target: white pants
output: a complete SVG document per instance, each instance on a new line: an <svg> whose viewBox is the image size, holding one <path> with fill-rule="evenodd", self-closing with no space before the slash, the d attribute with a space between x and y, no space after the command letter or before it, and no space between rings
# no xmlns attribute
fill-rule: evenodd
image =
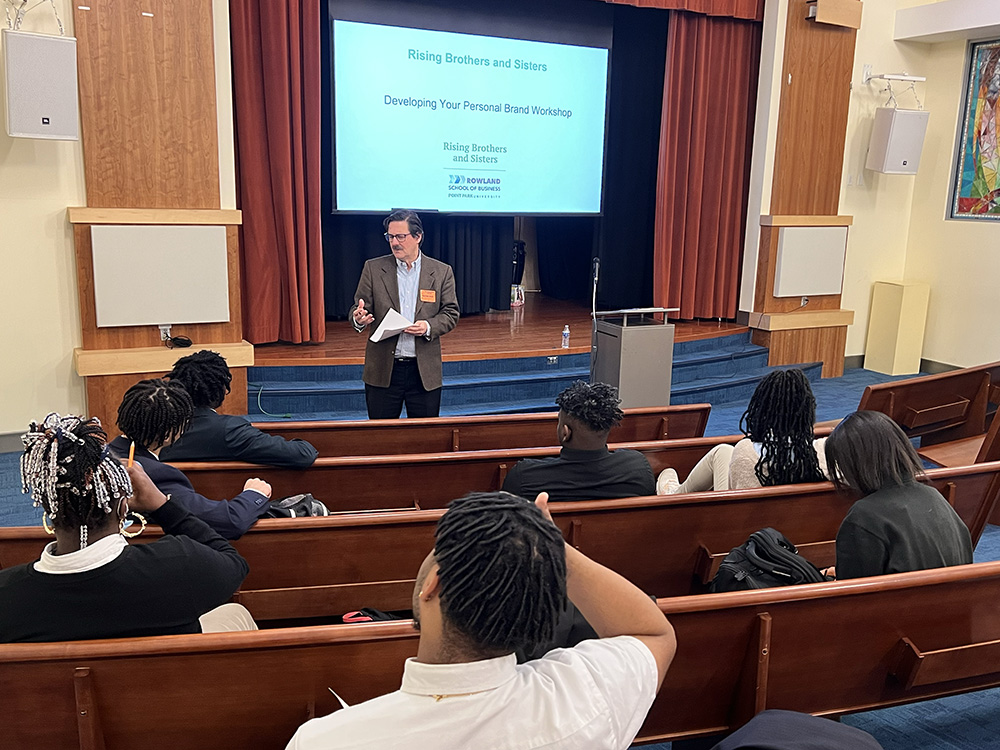
<svg viewBox="0 0 1000 750"><path fill-rule="evenodd" d="M697 492L712 490L729 490L729 480L730 464L733 453L734 446L729 444L720 444L713 447L696 465L682 484L678 487L677 494Z"/></svg>
<svg viewBox="0 0 1000 750"><path fill-rule="evenodd" d="M199 618L203 633L209 633L258 630L258 627L248 610L242 605L235 603L227 603L207 612Z"/></svg>

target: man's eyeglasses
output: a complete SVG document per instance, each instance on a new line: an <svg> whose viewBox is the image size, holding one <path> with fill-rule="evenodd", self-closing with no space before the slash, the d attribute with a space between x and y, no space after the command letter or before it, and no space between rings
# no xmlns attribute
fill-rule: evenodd
<svg viewBox="0 0 1000 750"><path fill-rule="evenodd" d="M395 234L385 233L384 236L387 242L391 242L394 238L398 242L403 242L407 237L411 236L411 233L407 233Z"/></svg>

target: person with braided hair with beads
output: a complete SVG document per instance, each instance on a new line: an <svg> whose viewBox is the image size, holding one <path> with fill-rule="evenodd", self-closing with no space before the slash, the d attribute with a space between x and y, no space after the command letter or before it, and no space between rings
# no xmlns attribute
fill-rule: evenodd
<svg viewBox="0 0 1000 750"><path fill-rule="evenodd" d="M43 525L56 539L45 547L37 561L0 570L0 642L37 642L132 637L257 628L242 605L226 604L248 573L248 565L230 544L169 496L159 492L138 463L126 468L106 447L106 434L98 420L52 413L41 424L32 423L22 440L26 449L21 459L22 486L43 510ZM150 544L130 545L125 537L137 536L125 529L125 518L137 511L163 527L166 535ZM144 526L146 517L135 517Z"/></svg>
<svg viewBox="0 0 1000 750"><path fill-rule="evenodd" d="M256 428L244 417L217 413L230 389L232 375L224 358L216 352L204 350L179 358L165 378L183 384L193 400L194 410L189 426L174 442L162 448L160 455L163 461L217 461L230 460L290 468L305 468L313 464L318 454L317 449L305 440L289 440L277 435L270 435Z"/></svg>
<svg viewBox="0 0 1000 750"><path fill-rule="evenodd" d="M532 497L543 491L548 493L552 501L607 499L653 495L655 491L655 479L647 459L640 452L624 449L609 451L607 444L609 431L623 419L617 388L608 384L577 381L560 393L555 400L559 410L557 425L557 440L562 447L558 457L520 460L507 475L501 489L525 497Z"/></svg>
<svg viewBox="0 0 1000 750"><path fill-rule="evenodd" d="M157 451L172 443L187 427L193 412L192 398L180 382L157 379L139 381L126 391L118 410L117 423L123 434L111 441L109 448L121 458L129 456L133 441L135 445L134 456L161 492L172 495L174 501L205 522L226 539L238 539L261 517L268 513L271 485L256 477L247 479L241 492L231 499L219 501L207 498L196 492L190 481L179 469L160 461Z"/></svg>
<svg viewBox="0 0 1000 750"><path fill-rule="evenodd" d="M304 723L292 738L286 750L318 750L322 748L435 748L439 750L528 747L549 750L627 749L641 727L676 651L674 629L652 600L630 582L566 544L547 510L548 497L543 493L532 502L505 492L475 493L451 502L436 527L434 547L417 572L413 597L413 624L420 634L416 657L406 660L400 690ZM599 636L570 648L551 649L540 658L518 665L515 651L533 651L550 639L567 598L584 614Z"/></svg>
<svg viewBox="0 0 1000 750"><path fill-rule="evenodd" d="M807 377L800 369L771 371L758 385L740 421L740 429L746 437L733 446L726 444L715 445L696 465L683 483L679 483L676 471L671 468L663 469L657 480L657 493L662 495L713 490L746 489L768 486L825 481L828 477L824 447L826 438L815 439L816 401Z"/></svg>

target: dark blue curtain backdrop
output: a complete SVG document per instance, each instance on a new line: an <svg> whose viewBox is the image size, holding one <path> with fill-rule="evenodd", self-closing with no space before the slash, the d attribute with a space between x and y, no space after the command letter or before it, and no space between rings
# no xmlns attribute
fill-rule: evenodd
<svg viewBox="0 0 1000 750"><path fill-rule="evenodd" d="M602 217L541 217L536 219L539 275L542 293L560 299L590 299L592 257L601 258L598 308L611 309L652 305L653 295L653 240L660 126L669 11L614 5L611 63L610 115L605 169L604 212Z"/></svg>

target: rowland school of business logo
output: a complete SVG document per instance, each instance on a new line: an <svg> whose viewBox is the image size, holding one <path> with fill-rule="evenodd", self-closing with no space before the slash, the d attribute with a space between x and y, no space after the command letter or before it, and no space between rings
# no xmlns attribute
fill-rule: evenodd
<svg viewBox="0 0 1000 750"><path fill-rule="evenodd" d="M501 177L491 177L469 176L460 174L448 174L448 190L450 195L455 196L483 198L498 198L501 191Z"/></svg>

